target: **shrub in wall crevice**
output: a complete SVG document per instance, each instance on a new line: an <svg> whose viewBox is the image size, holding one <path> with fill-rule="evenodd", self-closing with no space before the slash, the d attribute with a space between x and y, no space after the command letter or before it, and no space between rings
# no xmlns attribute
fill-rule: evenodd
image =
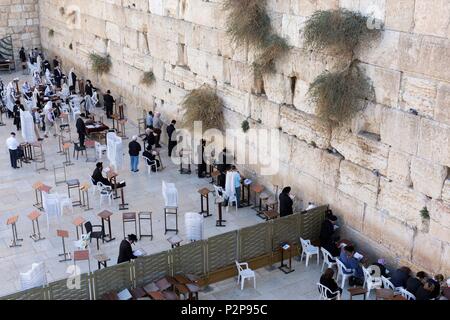
<svg viewBox="0 0 450 320"><path fill-rule="evenodd" d="M104 56L94 53L90 53L89 58L91 63L91 67L93 71L99 73L99 74L108 73L112 65L112 63L109 55Z"/></svg>
<svg viewBox="0 0 450 320"><path fill-rule="evenodd" d="M155 81L155 77L153 71L148 71L144 72L142 77L141 79L141 83L145 85L149 86Z"/></svg>

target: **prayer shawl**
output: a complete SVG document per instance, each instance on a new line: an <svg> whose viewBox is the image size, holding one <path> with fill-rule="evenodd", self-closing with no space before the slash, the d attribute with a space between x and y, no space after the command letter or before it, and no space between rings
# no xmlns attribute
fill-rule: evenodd
<svg viewBox="0 0 450 320"><path fill-rule="evenodd" d="M235 201L236 197L236 191L234 185L234 177L237 173L232 171L228 171L226 175L225 186L225 192L230 204L230 202Z"/></svg>
<svg viewBox="0 0 450 320"><path fill-rule="evenodd" d="M71 68L68 76L68 83L69 87L75 86L75 83L74 85L73 80L74 68Z"/></svg>
<svg viewBox="0 0 450 320"><path fill-rule="evenodd" d="M35 107L37 107L38 97L39 92L37 88L38 87L36 87L33 92L32 101L32 108Z"/></svg>
<svg viewBox="0 0 450 320"><path fill-rule="evenodd" d="M91 96L87 95L85 97L85 108L86 112L92 112L92 111L94 107L93 98L92 100Z"/></svg>
<svg viewBox="0 0 450 320"><path fill-rule="evenodd" d="M45 73L46 81L48 84L52 84L51 78L51 74L49 69L46 69Z"/></svg>
<svg viewBox="0 0 450 320"><path fill-rule="evenodd" d="M41 83L41 79L40 74L38 70L35 70L33 76L33 83L35 87L38 87Z"/></svg>
<svg viewBox="0 0 450 320"><path fill-rule="evenodd" d="M13 112L14 107L15 103L15 90L12 82L11 82L7 85L6 94L6 106L10 112Z"/></svg>
<svg viewBox="0 0 450 320"><path fill-rule="evenodd" d="M31 90L30 86L29 86L28 82L25 82L22 86L22 90L24 94L30 92Z"/></svg>
<svg viewBox="0 0 450 320"><path fill-rule="evenodd" d="M60 94L63 99L68 98L70 94L69 87L67 84L68 83L63 83L62 86L61 92Z"/></svg>
<svg viewBox="0 0 450 320"><path fill-rule="evenodd" d="M42 70L42 59L40 55L37 55L36 62L36 63L37 70L40 74Z"/></svg>
<svg viewBox="0 0 450 320"><path fill-rule="evenodd" d="M92 100L94 107L98 104L99 100L98 99L98 95L96 91L94 91L92 95Z"/></svg>

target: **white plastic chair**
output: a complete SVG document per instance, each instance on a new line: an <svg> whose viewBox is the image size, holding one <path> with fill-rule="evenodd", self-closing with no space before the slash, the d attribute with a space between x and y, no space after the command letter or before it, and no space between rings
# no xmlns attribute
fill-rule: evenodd
<svg viewBox="0 0 450 320"><path fill-rule="evenodd" d="M300 237L300 241L302 248L302 252L300 258L300 262L302 262L304 256L306 256L306 266L308 266L310 256L317 255L317 264L319 264L319 249L317 246L313 246L310 241L311 240L306 240Z"/></svg>
<svg viewBox="0 0 450 320"><path fill-rule="evenodd" d="M155 171L158 171L158 168L156 160L151 160L144 156L142 156L142 157L147 168L148 173L151 174L151 168L154 167Z"/></svg>
<svg viewBox="0 0 450 320"><path fill-rule="evenodd" d="M333 268L333 266L336 266L336 261L332 262L338 258L333 258L331 254L325 248L321 247L320 249L322 253L323 258L323 262L321 270L322 272L325 265L326 263L328 269L329 268Z"/></svg>
<svg viewBox="0 0 450 320"><path fill-rule="evenodd" d="M320 299L323 300L341 300L341 295L339 290L334 292L331 292L331 290L325 286L319 283L317 283L318 288L320 295ZM330 298L329 296L328 298L328 294L331 295L335 295L335 297Z"/></svg>
<svg viewBox="0 0 450 320"><path fill-rule="evenodd" d="M373 277L371 274L371 268L365 268L363 265L362 268L364 275L364 281L363 288L367 288L366 299L368 299L370 295L370 293L372 289L381 288L383 283L380 277Z"/></svg>
<svg viewBox="0 0 450 320"><path fill-rule="evenodd" d="M109 205L111 205L113 194L111 186L106 186L104 185L100 182L98 182L97 185L98 186L101 188L100 193L100 207L102 206L103 200L108 200Z"/></svg>
<svg viewBox="0 0 450 320"><path fill-rule="evenodd" d="M381 280L384 288L390 289L394 291L396 293L400 293L400 290L404 288L402 287L395 287L393 283L387 278L383 276L381 276Z"/></svg>
<svg viewBox="0 0 450 320"><path fill-rule="evenodd" d="M72 115L72 119L75 123L76 119L76 115L77 115L81 114L80 105L77 98L76 100L75 98L70 100L70 104Z"/></svg>
<svg viewBox="0 0 450 320"><path fill-rule="evenodd" d="M346 280L354 274L354 270L352 269L346 268L344 264L338 259L340 258L336 258L337 268L338 266L338 272L336 280L338 281L340 275L342 278L341 288L343 288L344 289L346 281Z"/></svg>
<svg viewBox="0 0 450 320"><path fill-rule="evenodd" d="M107 145L103 145L98 142L95 142L95 148L97 156L98 159L102 159L103 155L103 152L106 151L107 151Z"/></svg>
<svg viewBox="0 0 450 320"><path fill-rule="evenodd" d="M248 263L244 262L245 263L240 263L237 261L235 261L237 269L238 269L238 279L237 283L239 284L239 281L241 281L241 290L243 290L244 284L245 279L249 279L253 278L254 286L255 289L256 287L256 281L255 272L251 269L248 267ZM245 268L242 268L242 266L245 266Z"/></svg>
<svg viewBox="0 0 450 320"><path fill-rule="evenodd" d="M408 300L416 300L416 299L415 295L414 295L405 289L403 288L402 287L399 291L402 296Z"/></svg>
<svg viewBox="0 0 450 320"><path fill-rule="evenodd" d="M47 221L47 229L49 230L49 224L50 217L56 217L60 222L60 217L61 213L60 208L59 197L57 193L52 194L48 194L45 192L42 193L43 201L43 206Z"/></svg>
<svg viewBox="0 0 450 320"><path fill-rule="evenodd" d="M93 179L90 175L88 180L90 184L90 188L92 191L92 193L94 196L97 190L100 194L100 192L102 188L103 187L101 187L97 184L95 184Z"/></svg>

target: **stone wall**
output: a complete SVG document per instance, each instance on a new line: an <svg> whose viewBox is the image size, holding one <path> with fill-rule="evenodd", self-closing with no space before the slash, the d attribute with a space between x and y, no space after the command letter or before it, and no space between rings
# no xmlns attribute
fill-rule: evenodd
<svg viewBox="0 0 450 320"><path fill-rule="evenodd" d="M203 1L199 0L40 0L41 35L43 46L49 53L61 55L65 69L74 65L79 72L103 88L123 97L127 104L127 114L134 122L145 110L154 109L162 112L165 120L180 119L180 103L187 92L206 82L217 88L226 105L225 113L228 127L238 128L243 120L248 118L252 128L281 128L280 174L273 176L265 176L258 178L272 190L274 184L291 186L304 202L328 203L339 216L344 233L355 239L362 248L387 258L392 263L410 265L414 270L421 269L450 275L450 67L450 4L445 0L268 0L268 8L275 30L287 39L292 48L284 58L276 63L277 73L264 76L265 95L258 95L251 68L254 52L233 46L226 34L226 15L222 10L220 0ZM346 126L331 129L316 118L314 107L307 103L305 94L311 81L325 69L332 70L342 65L342 57L315 53L304 49L301 32L304 22L315 10L342 7L369 13L375 5L375 15L384 22L385 28L380 39L359 49L357 55L375 87L376 97L361 114ZM89 70L88 55L91 51L112 56L112 69L108 75L97 76ZM151 87L144 87L138 82L143 72L152 69L157 79ZM423 223L419 212L425 205L429 209L431 218L428 225ZM72 13L80 8L79 20L74 22ZM52 27L56 34L49 39L47 31ZM247 172L255 172L258 168L250 165ZM409 109L417 109L418 115L410 114ZM333 147L337 152L329 153Z"/></svg>
<svg viewBox="0 0 450 320"><path fill-rule="evenodd" d="M11 36L13 41L13 46L16 62L20 61L19 60L18 52L22 46L25 48L27 53L34 47L40 47L39 13L39 8L38 0L0 0L0 39L7 36Z"/></svg>

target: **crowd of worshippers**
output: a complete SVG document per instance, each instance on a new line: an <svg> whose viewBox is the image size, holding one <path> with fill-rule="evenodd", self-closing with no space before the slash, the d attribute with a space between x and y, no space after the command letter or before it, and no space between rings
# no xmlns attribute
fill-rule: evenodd
<svg viewBox="0 0 450 320"><path fill-rule="evenodd" d="M371 263L369 267L372 277L375 277L375 270L379 270L379 276L383 276L389 279L395 287L402 287L414 295L417 300L428 300L435 299L443 295L441 289L448 286L444 279L443 275L438 274L433 277L428 276L424 271L419 271L413 277L411 270L405 266L399 268L391 273L387 270L384 259L380 258L375 262ZM364 282L364 275L360 258L356 256L356 251L354 245L343 245L339 242L340 238L337 234L337 218L330 209L328 209L321 227L319 239L320 239L320 247L328 251L333 258L330 262L335 262L335 259L339 259L344 265L348 269L352 270L349 280L349 286L363 286ZM334 279L334 270L328 267L320 278L320 283L331 290L327 294L329 298L334 298L338 292L342 293L342 288L340 288Z"/></svg>

